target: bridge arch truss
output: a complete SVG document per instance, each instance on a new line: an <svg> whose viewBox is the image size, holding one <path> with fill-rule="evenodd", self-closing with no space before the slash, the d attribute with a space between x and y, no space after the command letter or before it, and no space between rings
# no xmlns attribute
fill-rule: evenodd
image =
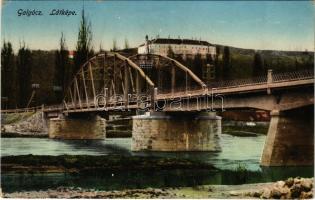
<svg viewBox="0 0 315 200"><path fill-rule="evenodd" d="M188 90L197 89L195 88L203 89L207 88L206 84L195 74L186 66L185 66L178 61L172 58L163 55L155 54L138 54L128 57L135 63L142 68L155 84L159 91L160 92L167 93L177 91Z"/></svg>
<svg viewBox="0 0 315 200"><path fill-rule="evenodd" d="M157 92L161 93L174 92L180 90L190 90L196 88L205 89L206 85L188 68L177 61L166 56L151 54L147 54L143 55L139 54L129 57L128 58L116 52L105 52L96 55L83 64L75 75L72 81L65 92L64 104L66 107L81 108L86 108L91 106L95 106L101 102L105 104L112 102L116 105L118 103L129 104L134 101L137 102L140 95L146 95L147 98L153 98Z"/></svg>

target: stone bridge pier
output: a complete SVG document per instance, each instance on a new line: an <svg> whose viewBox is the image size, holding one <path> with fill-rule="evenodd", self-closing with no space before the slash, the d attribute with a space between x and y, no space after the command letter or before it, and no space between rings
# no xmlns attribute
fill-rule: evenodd
<svg viewBox="0 0 315 200"><path fill-rule="evenodd" d="M263 153L261 159L261 166L294 166L313 165L314 161L314 111L313 113L314 105L287 111L281 111L275 110L271 111L271 119L269 128L264 147Z"/></svg>
<svg viewBox="0 0 315 200"><path fill-rule="evenodd" d="M106 120L95 114L91 113L77 113L79 114L74 114L66 116L64 115L59 115L58 118L53 118L49 119L48 124L48 130L49 138L64 139L104 139L106 134Z"/></svg>
<svg viewBox="0 0 315 200"><path fill-rule="evenodd" d="M200 112L191 113L179 112L151 112L144 115L133 116L132 143L132 150L135 151L220 151L219 139L221 132L221 117L216 116L216 113Z"/></svg>

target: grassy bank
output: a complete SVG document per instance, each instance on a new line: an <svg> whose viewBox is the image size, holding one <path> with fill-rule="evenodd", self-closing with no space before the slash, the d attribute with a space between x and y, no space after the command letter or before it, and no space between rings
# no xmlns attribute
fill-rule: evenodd
<svg viewBox="0 0 315 200"><path fill-rule="evenodd" d="M42 112L38 111L40 112L17 113L3 114L0 116L2 117L1 122L1 137L40 137L40 138L44 137L48 137L47 130L47 128L45 124L45 121L42 116Z"/></svg>
<svg viewBox="0 0 315 200"><path fill-rule="evenodd" d="M1 135L2 138L48 138L48 134L46 133L16 133L12 132L14 133L8 132L2 132Z"/></svg>
<svg viewBox="0 0 315 200"><path fill-rule="evenodd" d="M222 127L222 131L223 133L238 136L245 136L243 137L250 136L256 136L260 134L262 134L266 135L269 127L268 124L257 124L254 126L249 126L245 124L232 124L228 122L223 122Z"/></svg>
<svg viewBox="0 0 315 200"><path fill-rule="evenodd" d="M29 117L30 117L36 113L33 112L27 112L23 113L16 113L2 114L1 123L3 125L17 123L24 119L28 118Z"/></svg>
<svg viewBox="0 0 315 200"><path fill-rule="evenodd" d="M134 170L132 169L141 170L154 170L177 169L207 169L212 170L216 169L212 165L204 163L193 161L186 159L170 158L150 157L130 156L130 157L118 155L91 156L87 155L73 155L51 156L25 155L19 156L6 156L1 158L2 165L1 166L2 172L10 171L17 172L47 172L51 171L56 172L65 172L69 171L73 172L84 173L106 170Z"/></svg>

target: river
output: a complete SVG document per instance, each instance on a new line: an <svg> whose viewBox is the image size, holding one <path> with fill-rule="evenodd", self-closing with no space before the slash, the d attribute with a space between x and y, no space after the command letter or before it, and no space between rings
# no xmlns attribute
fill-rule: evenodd
<svg viewBox="0 0 315 200"><path fill-rule="evenodd" d="M2 173L2 187L4 191L11 191L47 189L62 186L72 186L97 189L116 189L133 188L191 186L205 184L238 184L275 181L281 179L294 176L313 177L313 167L278 167L260 168L259 163L266 135L260 135L253 137L244 137L234 136L227 134L222 134L219 141L222 149L220 152L192 152L188 153L182 152L172 153L168 152L154 153L144 152L146 153L131 152L131 138L108 138L101 141L61 140L56 140L45 138L1 138L1 156L34 154L32 155L61 155L65 154L80 155L101 155L116 154L130 156L148 156L179 157L200 160L204 162L210 163L219 169L219 171L197 170L138 171L132 171L122 172L110 171L104 174L98 174L83 176L73 174L55 173L50 174L40 173L30 174Z"/></svg>
<svg viewBox="0 0 315 200"><path fill-rule="evenodd" d="M265 135L261 135L256 137L239 137L226 134L222 134L219 142L222 149L222 152L195 152L187 153L183 152L171 153L164 152L158 153L157 152L151 153L147 152L143 153L135 152L131 152L131 138L110 138L100 141L65 140L56 140L45 138L1 138L1 156L18 155L25 155L29 154L38 155L61 155L65 154L78 155L105 155L112 154L131 155L152 156L181 157L201 160L212 164L221 169L233 169L240 164L244 164L250 170L259 170L259 161L262 151L265 138Z"/></svg>

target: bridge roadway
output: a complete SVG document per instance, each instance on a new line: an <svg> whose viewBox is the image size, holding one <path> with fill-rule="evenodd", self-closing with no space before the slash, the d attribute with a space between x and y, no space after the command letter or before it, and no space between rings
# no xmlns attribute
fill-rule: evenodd
<svg viewBox="0 0 315 200"><path fill-rule="evenodd" d="M281 110L287 110L291 108L298 107L301 101L304 101L304 105L314 104L314 96L311 89L309 93L302 90L303 94L296 95L294 101L294 105L286 105L288 108L271 106L270 103L265 104L266 102L262 105L257 104L257 100L247 94L258 94L260 97L262 92L264 97L268 96L272 97L272 95L268 95L268 90L275 90L275 91L292 89L290 90L312 87L314 84L314 76L303 77L303 78L284 80L271 83L263 82L261 83L243 84L227 87L222 87L202 89L197 89L193 90L172 92L157 94L155 101L159 102L163 101L167 101L169 102L180 99L184 101L183 104L189 100L193 103L199 100L199 105L197 104L190 104L190 107L184 106L180 109L176 108L165 108L164 111L196 111L222 108L221 97L223 97L223 109L244 108L253 108L267 110L272 110L276 109ZM124 100L116 101L112 99L104 105L104 103L100 101L95 103L94 99L90 99L89 104L85 103L81 103L81 107L78 102L74 105L71 103L60 105L40 106L28 108L1 110L2 113L8 113L31 112L37 110L42 110L46 113L63 112L88 112L110 111L119 110L119 108L126 110L139 109L144 107L138 103L141 101L131 97L130 95L129 103L126 108ZM151 96L143 102L147 103L147 107L151 108ZM243 103L236 100L235 93L239 97L245 96L242 99ZM200 102L205 100L205 96L208 96L208 101L212 101L213 97L213 103ZM274 101L274 98L270 98L266 97L265 101ZM230 100L229 96L234 96Z"/></svg>

